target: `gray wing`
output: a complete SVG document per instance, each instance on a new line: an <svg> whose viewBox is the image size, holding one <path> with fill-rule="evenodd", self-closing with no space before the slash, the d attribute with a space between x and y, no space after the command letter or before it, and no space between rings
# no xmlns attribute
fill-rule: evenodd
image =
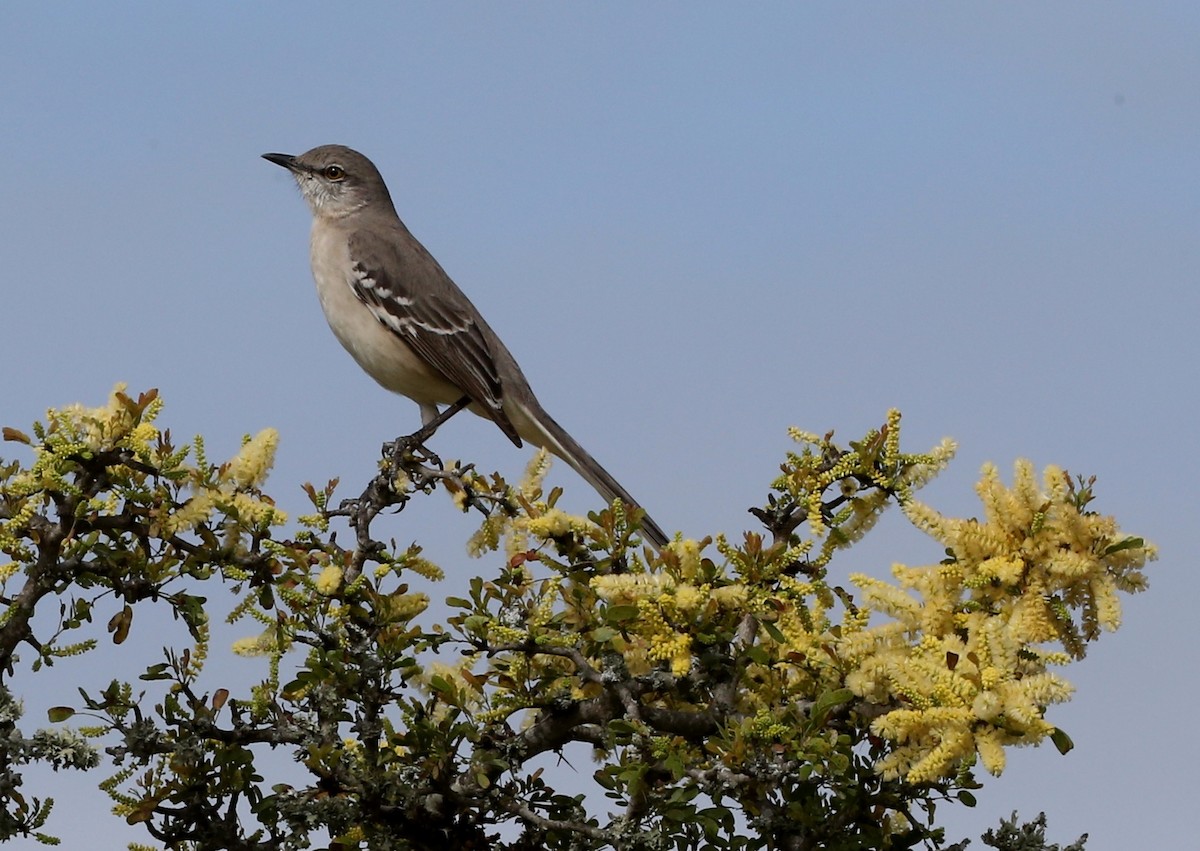
<svg viewBox="0 0 1200 851"><path fill-rule="evenodd" d="M428 252L407 230L401 228L383 237L361 230L351 236L349 246L352 264L351 286L356 296L388 330L396 334L425 361L439 371L485 412L518 447L523 443L503 409L503 388L493 348L489 343L489 330L474 306Z"/></svg>

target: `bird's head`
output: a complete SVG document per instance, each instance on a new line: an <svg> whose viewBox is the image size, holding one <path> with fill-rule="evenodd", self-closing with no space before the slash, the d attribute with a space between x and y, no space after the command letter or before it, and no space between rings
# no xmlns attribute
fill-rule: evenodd
<svg viewBox="0 0 1200 851"><path fill-rule="evenodd" d="M300 155L270 153L262 155L265 159L290 170L315 217L341 218L370 206L386 205L387 209L394 209L386 186L377 168L367 157L348 147L337 145L327 145L314 148Z"/></svg>

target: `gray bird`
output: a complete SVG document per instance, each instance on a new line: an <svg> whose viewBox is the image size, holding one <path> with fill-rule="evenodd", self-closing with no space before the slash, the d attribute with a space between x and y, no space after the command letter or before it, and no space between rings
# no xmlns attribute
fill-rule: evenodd
<svg viewBox="0 0 1200 851"><path fill-rule="evenodd" d="M425 425L437 418L439 405L451 405L468 396L472 412L492 420L519 448L524 440L545 448L567 462L608 501L619 498L630 508L640 504L542 408L512 355L471 302L399 218L381 174L368 158L345 146L326 145L297 156L269 152L262 157L291 171L312 213L311 264L319 299L330 327L341 344L373 379L385 388L417 401ZM643 534L658 548L669 539L648 515L642 521Z"/></svg>

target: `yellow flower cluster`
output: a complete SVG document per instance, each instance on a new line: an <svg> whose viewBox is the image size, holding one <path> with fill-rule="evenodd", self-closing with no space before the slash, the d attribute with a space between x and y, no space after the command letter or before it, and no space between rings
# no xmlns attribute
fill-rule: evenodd
<svg viewBox="0 0 1200 851"><path fill-rule="evenodd" d="M585 537L597 527L584 517L570 514L552 505L553 500L543 500L543 483L551 465L551 455L542 448L531 459L520 482L508 493L529 510L513 516L501 511L490 514L468 541L467 552L474 558L497 549L503 540L505 552L510 561L528 551L540 548L553 539L572 533ZM493 494L500 495L499 491L492 487Z"/></svg>
<svg viewBox="0 0 1200 851"><path fill-rule="evenodd" d="M167 515L162 522L164 532L175 534L191 531L201 524L209 521L215 512L223 511L236 518L242 526L251 527L284 524L287 519L286 513L277 508L272 501L259 495L256 491L273 465L279 436L274 428L266 428L253 437L248 437L237 454L221 468L221 474L215 483L196 481L194 485L195 493L184 505ZM202 457L202 443L197 446L197 455Z"/></svg>
<svg viewBox="0 0 1200 851"><path fill-rule="evenodd" d="M532 536L544 540L565 535L573 531L582 532L590 526L583 518L569 514L557 508L545 510L540 516L529 518L526 527Z"/></svg>
<svg viewBox="0 0 1200 851"><path fill-rule="evenodd" d="M431 581L439 581L444 578L444 572L439 566L420 556L421 548L414 544L406 551L400 554L392 560L379 565L373 570L376 581L381 581L390 574L398 574L405 570L413 572Z"/></svg>
<svg viewBox="0 0 1200 851"><path fill-rule="evenodd" d="M625 648L626 665L633 674L645 673L653 662L667 662L673 674L679 676L687 675L692 663L692 640L696 619L709 612L738 610L745 606L749 596L745 585L731 584L714 587L708 583L696 585L664 572L611 574L595 577L589 582L597 597L611 605L631 605L637 608L637 617L624 628L631 641ZM678 573L695 577L699 572L699 544L694 541L676 541L666 546L680 555Z"/></svg>
<svg viewBox="0 0 1200 851"><path fill-rule="evenodd" d="M248 437L237 454L225 466L225 478L232 481L240 490L258 486L265 480L267 474L273 466L279 438L277 430L273 428L265 428L253 437Z"/></svg>
<svg viewBox="0 0 1200 851"><path fill-rule="evenodd" d="M986 466L977 489L984 506L983 520L948 518L913 500L903 506L911 521L943 544L951 557L941 564L915 568L899 565L893 568L898 587L863 575L852 576L865 606L895 618L889 624L844 636L837 649L840 657L854 666L844 684L867 701L902 705L875 720L872 731L899 744L877 767L885 775L922 783L945 776L976 752L985 768L998 775L1004 766L1004 746L1037 743L1055 730L1044 718L1045 707L1068 700L1073 687L1046 667L1083 656L1085 642L1120 625L1119 591L1139 591L1147 585L1140 568L1157 554L1152 546L1120 534L1113 519L1085 511L1086 504L1063 471L1050 466L1045 472L1043 489L1037 485L1031 463L1018 462L1013 487L1004 487L994 466ZM1048 642L1060 643L1062 651L1043 649ZM1072 621L1071 612L1081 611L1079 623Z"/></svg>
<svg viewBox="0 0 1200 851"><path fill-rule="evenodd" d="M119 382L110 394L108 402L102 407L88 408L80 404L74 404L46 411L51 430L75 440L92 452L106 447L127 446L143 458L148 453L150 442L156 439L159 433L153 422L162 407L162 400L156 397L139 417L135 412L132 400L126 395L127 385Z"/></svg>
<svg viewBox="0 0 1200 851"><path fill-rule="evenodd" d="M153 462L153 445L161 434L153 422L162 409L162 401L153 390L135 399L127 395L125 384L116 384L105 405L91 408L78 403L47 411L45 421L34 425L36 441L18 432L12 432L15 439L28 444L36 456L28 469L19 470L3 484L12 515L0 521L0 549L25 562L33 555L27 545L29 524L49 498L49 492L72 492L75 459L102 451L129 452L142 461ZM91 496L86 503L86 510L98 515L114 515L121 510L121 495L114 489ZM126 467L122 474L144 479L146 475Z"/></svg>
<svg viewBox="0 0 1200 851"><path fill-rule="evenodd" d="M648 660L669 662L671 671L676 676L684 676L691 668L691 636L672 629L664 616L664 608L670 608L670 598L665 595L656 600L642 599L637 602L638 615L637 630L645 640L645 652Z"/></svg>
<svg viewBox="0 0 1200 851"><path fill-rule="evenodd" d="M506 553L510 560L519 553L530 549L530 531L528 527L531 519L523 513L518 517L511 517L507 512L497 511L488 516L468 541L467 549L470 556L477 557L497 549L504 538ZM521 500L537 509L545 508L544 504L538 502L544 478L550 467L550 456L544 449L536 452L530 461L520 482L515 489Z"/></svg>
<svg viewBox="0 0 1200 851"><path fill-rule="evenodd" d="M429 607L429 596L422 592L407 592L405 593L394 593L384 598L387 602L383 604L384 615L389 622L406 622L421 614Z"/></svg>
<svg viewBox="0 0 1200 851"><path fill-rule="evenodd" d="M832 442L832 432L823 436L793 428L788 430L792 439L804 447L800 452L789 452L780 477L773 482L773 487L787 494L797 507L804 509L809 535L798 545L815 552L805 558L813 568L822 568L830 562L835 552L848 547L863 537L874 525L893 498L905 499L944 469L957 451L955 443L947 438L927 453L915 455L899 452L900 416L899 410L891 409L884 427L870 431L861 441L851 444L853 451L844 451ZM845 502L829 515L826 500L828 491L836 486Z"/></svg>
<svg viewBox="0 0 1200 851"><path fill-rule="evenodd" d="M46 411L46 425L37 422L34 428L40 444L17 432L21 439L33 447L36 457L29 469L21 471L6 483L6 492L17 496L30 495L46 489L59 489L63 486L61 461L79 455L89 455L102 449L130 449L140 458L148 458L150 442L160 434L152 422L163 406L156 394L136 402L125 394L125 384L118 384L114 388L106 405L94 409L76 404ZM34 506L25 503L31 513L35 511ZM20 524L8 523L15 529Z"/></svg>
<svg viewBox="0 0 1200 851"><path fill-rule="evenodd" d="M278 647L277 630L274 626L269 628L257 636L244 637L234 641L231 648L235 654L243 656L260 656L272 654Z"/></svg>
<svg viewBox="0 0 1200 851"><path fill-rule="evenodd" d="M318 593L325 596L329 596L335 593L340 586L343 578L343 571L341 567L337 565L330 564L325 567L314 583L316 589Z"/></svg>
<svg viewBox="0 0 1200 851"><path fill-rule="evenodd" d="M481 690L470 677L473 660L469 656L459 665L450 665L435 661L426 666L420 678L421 682L430 694L439 693L443 690L434 686L433 679L438 679L452 687L456 695L455 700L457 706L464 709L475 709L481 705ZM449 701L442 700L437 702L433 715L434 719L439 721L445 718L453 709Z"/></svg>
<svg viewBox="0 0 1200 851"><path fill-rule="evenodd" d="M865 614L860 610L843 612L841 627L835 627L829 615L835 604L834 592L824 583L784 576L779 578L777 590L773 594L759 595L755 608L765 625L759 639L763 646L772 650L772 657L788 660L788 664L776 666L769 677L758 678L759 685L754 688L760 699L769 701L788 700L787 695L799 696L816 694L842 686L840 670L831 664L830 649L861 631L865 626Z"/></svg>

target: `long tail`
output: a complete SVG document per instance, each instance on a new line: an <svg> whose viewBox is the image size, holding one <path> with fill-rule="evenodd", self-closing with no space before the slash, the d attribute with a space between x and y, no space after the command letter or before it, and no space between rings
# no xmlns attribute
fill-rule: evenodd
<svg viewBox="0 0 1200 851"><path fill-rule="evenodd" d="M641 504L549 415L534 401L524 404L513 420L521 436L536 445L547 449L568 463L607 501L619 498L629 508L641 508ZM641 523L643 535L659 550L670 540L662 529L647 513Z"/></svg>

